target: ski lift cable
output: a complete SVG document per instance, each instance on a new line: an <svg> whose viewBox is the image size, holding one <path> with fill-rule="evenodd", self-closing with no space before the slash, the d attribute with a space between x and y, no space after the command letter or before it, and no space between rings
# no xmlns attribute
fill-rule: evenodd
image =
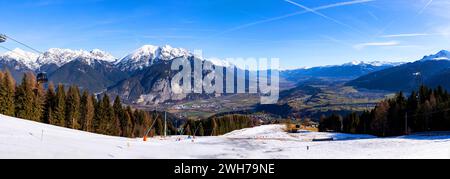
<svg viewBox="0 0 450 179"><path fill-rule="evenodd" d="M28 45L13 38L4 34L1 34L8 39L9 39L28 48L40 54L42 54L44 53Z"/></svg>
<svg viewBox="0 0 450 179"><path fill-rule="evenodd" d="M5 50L15 54L22 57L28 59L26 58L30 58L31 57L27 57L22 54L15 52L15 51L3 46L0 46L0 48L4 49Z"/></svg>
<svg viewBox="0 0 450 179"><path fill-rule="evenodd" d="M44 53L26 44L15 39L4 34L0 34L0 39L3 41L0 41L1 42L3 42L7 40L5 39L9 39L30 49L33 51L34 51L41 55L44 54ZM40 72L41 71L41 67L39 66L38 70L37 81L41 83L45 83L49 81L48 80L47 76L45 72ZM23 55L19 54L12 50L2 46L3 49L6 49L20 56L24 57ZM24 58L28 58L30 57L26 57Z"/></svg>
<svg viewBox="0 0 450 179"><path fill-rule="evenodd" d="M154 126L155 125L158 118L158 114L159 115L155 109L156 113L156 117L149 129L146 131L145 136L149 136L148 135L151 131Z"/></svg>

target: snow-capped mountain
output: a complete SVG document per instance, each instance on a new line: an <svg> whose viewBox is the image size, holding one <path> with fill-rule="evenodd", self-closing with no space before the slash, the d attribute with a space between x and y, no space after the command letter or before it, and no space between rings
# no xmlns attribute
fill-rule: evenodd
<svg viewBox="0 0 450 179"><path fill-rule="evenodd" d="M0 58L4 61L12 61L14 60L25 65L27 67L33 70L35 70L44 65L53 64L57 65L59 67L74 60L83 60L88 63L92 63L92 60L97 60L109 62L117 61L115 57L108 53L98 49L95 49L91 51L77 50L65 49L53 48L48 50L40 55L22 50L22 49L17 48L13 50L0 55Z"/></svg>
<svg viewBox="0 0 450 179"><path fill-rule="evenodd" d="M99 49L95 49L91 51L52 48L40 55L24 51L20 49L16 49L12 51L0 56L0 69L8 69L17 81L20 81L24 73L29 72L33 72L37 73L42 72L46 72L51 82L58 84L59 83L70 85L77 85L81 88L94 92L104 91L108 87L115 84L119 81L129 77L126 73L122 72L116 68L113 62L117 60L112 55Z"/></svg>
<svg viewBox="0 0 450 179"><path fill-rule="evenodd" d="M0 70L5 70L7 69L17 81L23 78L24 73L36 71L34 70L38 68L38 64L36 63L37 55L33 53L27 52L20 49L15 49L13 50L5 53L1 55L0 56Z"/></svg>
<svg viewBox="0 0 450 179"><path fill-rule="evenodd" d="M107 52L103 51L99 49L94 49L90 51L90 54L92 58L101 60L109 62L113 62L117 61L117 57L116 59L114 56Z"/></svg>
<svg viewBox="0 0 450 179"><path fill-rule="evenodd" d="M146 104L151 103L156 104L171 100L182 100L188 97L187 95L183 94L181 95L173 93L169 78L176 74L170 72L170 61L177 58L194 59L194 57L203 61L205 60L184 49L180 48L174 48L168 45L162 46L145 45L136 50L119 61L115 64L117 68L132 75L125 80L121 81L108 89L107 93L112 96L120 96L123 101L130 103Z"/></svg>
<svg viewBox="0 0 450 179"><path fill-rule="evenodd" d="M17 48L13 50L8 52L7 52L0 56L0 60L1 59L4 61L15 61L24 65L28 68L31 69L35 70L34 69L38 68L39 65L36 62L38 55L34 53L24 51L24 50Z"/></svg>
<svg viewBox="0 0 450 179"><path fill-rule="evenodd" d="M354 79L367 74L377 71L397 66L404 63L398 62L388 62L376 61L370 62L356 61L352 61L354 62L347 63L340 65L335 65L316 67L282 71L280 75L284 78L294 82L298 82L299 80L303 80L311 78L325 78L348 79Z"/></svg>
<svg viewBox="0 0 450 179"><path fill-rule="evenodd" d="M92 51L66 49L56 48L52 48L40 55L18 49L8 52L0 56L4 61L9 60L7 61L15 60L19 63L23 63L28 69L36 70L43 67L42 71L47 71L46 69L51 68L50 72L51 72L64 65L75 60L78 60L87 64L94 64L95 61L102 61L111 63L115 66L123 71L131 71L145 68L159 62L166 62L180 57L185 58L195 57L204 60L206 60L195 55L188 50L181 48L174 48L168 45L163 46L145 45L119 60L107 52L98 49L90 50ZM227 62L217 59L208 60L217 66L231 66L230 62Z"/></svg>
<svg viewBox="0 0 450 179"><path fill-rule="evenodd" d="M76 85L83 89L86 89L92 92L97 92L104 91L108 87L115 84L119 81L128 77L128 75L117 70L113 63L117 60L110 54L99 49L95 49L90 51L53 48L47 51L38 58L37 62L40 66L40 71L48 72L50 81L69 85Z"/></svg>
<svg viewBox="0 0 450 179"><path fill-rule="evenodd" d="M150 66L158 62L163 61L168 61L180 57L187 58L194 56L188 50L180 48L174 48L168 45L162 46L162 47L150 45L145 45L140 48L136 50L119 61L116 64L120 69L125 71L142 69Z"/></svg>
<svg viewBox="0 0 450 179"><path fill-rule="evenodd" d="M409 63L379 71L362 76L348 83L348 85L360 88L371 89L410 92L408 91L416 90L422 83L430 87L442 86L446 89L450 89L450 52L443 50L435 54L426 56L420 60L410 63Z"/></svg>
<svg viewBox="0 0 450 179"><path fill-rule="evenodd" d="M91 51L77 50L66 49L52 48L45 52L37 59L37 63L42 66L43 65L54 64L60 67L74 60L82 60L89 64L91 64L93 60L100 60L109 62L113 62L117 59L108 53L100 50L99 49L95 49Z"/></svg>
<svg viewBox="0 0 450 179"><path fill-rule="evenodd" d="M122 71L130 74L130 77L107 89L107 93L111 96L119 96L124 101L128 103L147 104L154 104L163 103L172 100L176 101L179 100L199 98L210 97L207 95L198 95L194 94L190 95L184 94L177 94L173 92L171 85L170 80L176 73L171 73L170 67L171 67L170 63L173 59L182 58L190 60L190 61L199 60L203 63L207 61L217 66L227 67L231 66L231 62L223 61L219 59L208 59L204 58L199 54L195 54L183 48L174 48L168 45L162 46L145 45L125 57L119 61L115 63L116 67Z"/></svg>
<svg viewBox="0 0 450 179"><path fill-rule="evenodd" d="M378 61L371 61L367 62L365 61L361 61L355 60L357 61L351 61L353 62L343 64L343 65L350 66L360 66L367 65L379 67L384 66L396 66L404 64L404 62L394 62Z"/></svg>
<svg viewBox="0 0 450 179"><path fill-rule="evenodd" d="M450 58L450 52L446 50L442 50L436 54L432 55L426 56L422 59L419 61L423 61L440 60L449 60Z"/></svg>
<svg viewBox="0 0 450 179"><path fill-rule="evenodd" d="M97 93L105 90L109 87L128 77L128 74L117 69L114 64L106 61L92 59L82 58L78 58L77 60L73 60L69 62L58 68L50 73L48 72L50 81L56 83L60 83L70 85L76 85L83 89L86 89L94 93Z"/></svg>

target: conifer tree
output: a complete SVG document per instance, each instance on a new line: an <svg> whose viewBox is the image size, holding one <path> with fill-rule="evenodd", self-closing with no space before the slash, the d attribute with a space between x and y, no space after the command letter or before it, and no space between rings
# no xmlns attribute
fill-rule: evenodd
<svg viewBox="0 0 450 179"><path fill-rule="evenodd" d="M43 113L43 122L49 124L55 125L58 123L54 120L53 115L53 110L54 112L56 93L55 95L54 87L53 83L50 82L48 86L48 87L47 91L45 95L45 99Z"/></svg>
<svg viewBox="0 0 450 179"><path fill-rule="evenodd" d="M65 85L59 84L57 90L55 100L55 106L54 108L52 118L53 116L54 121L56 121L56 125L63 126L61 127L66 127L66 123L65 119L66 115L65 113L66 108L65 99L66 101L65 95L66 97L64 86Z"/></svg>
<svg viewBox="0 0 450 179"><path fill-rule="evenodd" d="M80 102L80 121L81 129L85 131L92 132L93 132L93 128L94 108L93 97L90 96L88 92L89 91L84 91Z"/></svg>
<svg viewBox="0 0 450 179"><path fill-rule="evenodd" d="M103 109L103 115L101 120L100 129L107 135L113 135L118 136L120 133L120 124L118 118L116 118L114 114L114 110L111 105L110 101L109 96L105 94L101 102L101 105Z"/></svg>
<svg viewBox="0 0 450 179"><path fill-rule="evenodd" d="M0 114L4 114L6 110L5 99L6 94L7 96L7 91L4 84L3 83L4 74L1 70L0 72Z"/></svg>
<svg viewBox="0 0 450 179"><path fill-rule="evenodd" d="M133 124L131 114L132 114L131 110L131 106L126 109L124 109L119 96L116 96L115 100L114 101L113 107L115 115L116 118L119 119L119 124L120 124L119 128L120 132L120 135L124 137L132 137L133 135Z"/></svg>
<svg viewBox="0 0 450 179"><path fill-rule="evenodd" d="M124 128L122 130L122 136L125 137L133 137L133 129L132 125L131 116L129 112L127 111L125 111L124 114L124 120L123 120L126 124Z"/></svg>
<svg viewBox="0 0 450 179"><path fill-rule="evenodd" d="M14 115L14 103L15 83L8 70L4 71L6 72L0 72L0 114L2 114L12 116Z"/></svg>
<svg viewBox="0 0 450 179"><path fill-rule="evenodd" d="M4 100L3 105L2 103L4 109L3 114L10 116L14 116L15 114L15 104L14 100L15 96L16 83L14 79L8 70L6 70L3 75L2 85L4 90L6 91L5 93Z"/></svg>
<svg viewBox="0 0 450 179"><path fill-rule="evenodd" d="M217 128L217 122L215 118L214 117L211 121L211 131L212 129L211 135L214 136L218 135Z"/></svg>
<svg viewBox="0 0 450 179"><path fill-rule="evenodd" d="M189 124L187 124L185 128L185 133L184 131L185 135L191 136L192 134L191 128Z"/></svg>
<svg viewBox="0 0 450 179"><path fill-rule="evenodd" d="M133 114L134 118L134 124L133 131L134 137L143 137L146 131L150 129L149 128L152 122L152 119L148 113L143 111L137 110L135 110Z"/></svg>
<svg viewBox="0 0 450 179"><path fill-rule="evenodd" d="M45 91L43 85L44 84L39 83L36 81L36 77L31 72L30 76L31 78L31 82L34 88L33 89L33 105L32 109L33 109L32 115L32 119L30 120L41 122L43 122L44 111L45 97Z"/></svg>
<svg viewBox="0 0 450 179"><path fill-rule="evenodd" d="M94 123L95 128L97 133L104 134L106 133L106 124L104 118L105 120L106 114L106 109L104 109L103 100L99 99L95 105Z"/></svg>
<svg viewBox="0 0 450 179"><path fill-rule="evenodd" d="M101 100L99 100L96 98L98 97L93 95L92 98L92 99L94 106L94 116L92 126L94 132L98 133L102 133L100 127L101 122L102 118L102 116L104 112L103 108L101 104Z"/></svg>
<svg viewBox="0 0 450 179"><path fill-rule="evenodd" d="M132 108L129 106L127 106L125 110L125 112L129 114L130 116L131 125L130 127L132 131L134 130L135 120L134 112ZM132 133L134 134L133 131Z"/></svg>
<svg viewBox="0 0 450 179"><path fill-rule="evenodd" d="M388 121L388 116L387 118L388 112L388 110L390 107L388 103L389 102L383 101L375 108L374 113L374 119L371 126L373 131L378 131L378 135L381 136L386 136L386 132Z"/></svg>
<svg viewBox="0 0 450 179"><path fill-rule="evenodd" d="M16 117L29 120L33 119L34 106L33 101L34 103L34 95L33 88L34 84L32 80L32 76L28 73L23 76L22 82L17 88L15 95L15 109Z"/></svg>
<svg viewBox="0 0 450 179"><path fill-rule="evenodd" d="M113 106L115 115L120 116L122 113L123 115L123 107L119 96L115 96L117 97L115 98Z"/></svg>
<svg viewBox="0 0 450 179"><path fill-rule="evenodd" d="M120 127L119 125L120 132L119 132L121 136L124 136L124 134L126 130L128 121L125 118L125 116L122 104L119 96L116 96L115 100L114 101L113 107L114 113L114 117L118 119L119 119Z"/></svg>
<svg viewBox="0 0 450 179"><path fill-rule="evenodd" d="M142 127L144 119L144 118L138 110L135 110L132 114L132 118L134 119L133 124L134 124L133 129L133 135L136 137L142 137L144 132L142 131Z"/></svg>
<svg viewBox="0 0 450 179"><path fill-rule="evenodd" d="M203 125L200 121L199 125L198 134L200 136L205 136L205 132L203 126Z"/></svg>
<svg viewBox="0 0 450 179"><path fill-rule="evenodd" d="M66 126L73 129L81 129L79 120L80 116L80 97L79 90L76 86L71 86L68 91L67 93L66 100L66 115L65 120L66 118Z"/></svg>

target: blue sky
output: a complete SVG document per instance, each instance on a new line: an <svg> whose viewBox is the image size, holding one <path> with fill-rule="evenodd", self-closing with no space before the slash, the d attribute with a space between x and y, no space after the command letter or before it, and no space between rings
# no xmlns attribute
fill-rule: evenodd
<svg viewBox="0 0 450 179"><path fill-rule="evenodd" d="M166 44L191 50L202 49L205 57L227 58L232 57L279 57L283 68L340 64L356 60L371 61L375 60L388 61L413 61L442 49L449 49L450 41L450 2L446 0L236 0L103 0L1 0L0 32L24 42L42 51L52 47L88 50L98 48L109 52L119 58L145 44L162 45ZM9 48L22 47L16 44L9 42L3 45Z"/></svg>

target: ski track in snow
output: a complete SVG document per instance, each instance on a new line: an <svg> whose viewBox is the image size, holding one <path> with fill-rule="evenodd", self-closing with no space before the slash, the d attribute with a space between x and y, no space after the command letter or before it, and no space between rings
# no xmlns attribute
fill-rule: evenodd
<svg viewBox="0 0 450 179"><path fill-rule="evenodd" d="M391 138L378 138L367 135L355 135L332 133L323 133L303 131L297 134L288 134L283 131L283 125L269 125L235 131L223 136L213 137L197 137L193 142L185 136L172 136L165 139L154 138L144 143L141 139L132 139L106 136L68 129L0 115L0 158L102 158L109 159L124 158L153 159L157 158L170 159L224 158L229 159L259 159L296 158L300 159L319 158L420 158L450 158L450 133L431 136L419 135ZM333 138L337 141L317 142L311 142L315 138ZM183 141L175 141L180 137Z"/></svg>

